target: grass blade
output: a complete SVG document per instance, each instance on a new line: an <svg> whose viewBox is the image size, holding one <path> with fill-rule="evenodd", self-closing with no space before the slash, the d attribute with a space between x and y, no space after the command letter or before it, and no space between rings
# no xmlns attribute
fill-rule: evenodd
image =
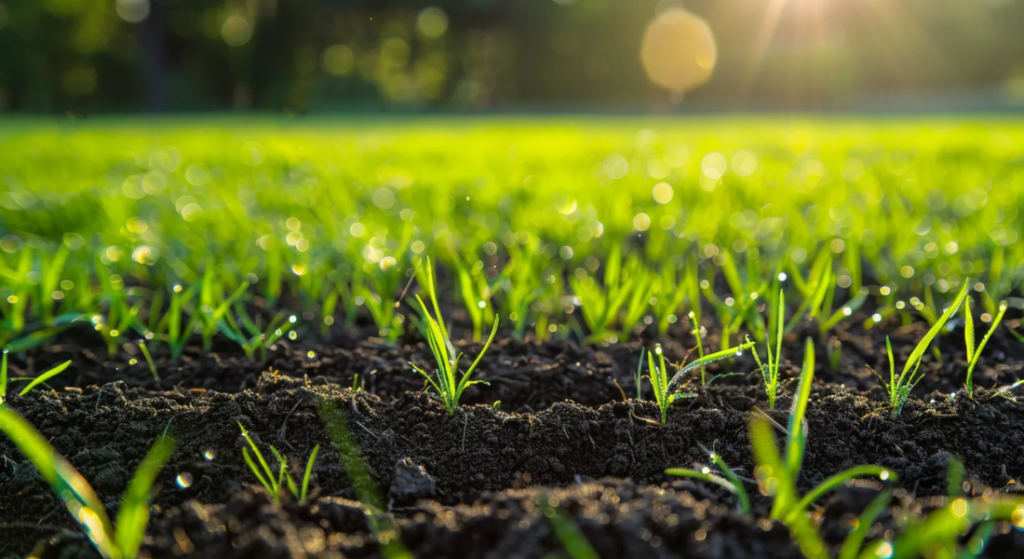
<svg viewBox="0 0 1024 559"><path fill-rule="evenodd" d="M805 495L788 513L790 517L796 515L803 514L812 503L845 482L858 477L867 476L875 476L884 481L896 481L896 474L887 468L875 465L862 465L850 468L828 478Z"/></svg>
<svg viewBox="0 0 1024 559"><path fill-rule="evenodd" d="M41 384L59 374L69 367L71 364L71 359L43 373L37 377L19 392L19 396L24 396L35 387Z"/></svg>
<svg viewBox="0 0 1024 559"><path fill-rule="evenodd" d="M839 553L838 559L856 559L857 553L860 549L872 525L878 517L885 509L888 505L892 496L892 491L883 491L866 507L858 517L856 527L845 538Z"/></svg>
<svg viewBox="0 0 1024 559"><path fill-rule="evenodd" d="M103 503L88 483L67 460L62 457L30 423L6 406L0 406L0 428L15 444L36 468L43 479L62 500L70 513L82 527L101 555L108 558L120 556L114 544L114 530L106 513Z"/></svg>
<svg viewBox="0 0 1024 559"><path fill-rule="evenodd" d="M130 481L127 489L121 500L117 517L115 543L124 558L136 558L143 539L150 515L150 502L152 495L152 488L157 476L172 455L176 445L174 439L162 437L155 442L146 455Z"/></svg>
<svg viewBox="0 0 1024 559"><path fill-rule="evenodd" d="M320 448L318 443L314 448L308 460L306 468L303 477L301 488L300 500L304 502L308 494L308 487L314 464Z"/></svg>

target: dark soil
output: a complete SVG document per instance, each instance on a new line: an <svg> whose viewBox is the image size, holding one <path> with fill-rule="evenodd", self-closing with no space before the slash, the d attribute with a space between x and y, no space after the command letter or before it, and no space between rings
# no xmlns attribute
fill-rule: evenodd
<svg viewBox="0 0 1024 559"><path fill-rule="evenodd" d="M544 557L563 548L545 511L545 502L569 515L602 557L800 558L784 527L764 519L771 503L749 485L755 514L739 515L732 495L703 483L668 478L665 468L707 463L705 448L718 452L743 478L754 477L748 432L750 413L768 406L751 355L708 366L708 374L742 372L703 389L693 380L683 390L695 396L675 402L663 426L655 403L635 400L634 378L641 341L594 349L568 341L497 340L478 372L490 385L467 389L461 410L449 417L440 403L423 393L423 381L407 364L429 365L431 357L425 345L409 338L394 344L359 336L279 342L268 363L252 361L231 346L218 344L210 354L194 348L174 360L155 347L160 381L154 379L141 355L128 365L136 348L127 344L114 359L88 333L70 332L44 348L11 357L12 376L30 376L69 358L75 365L41 390L9 400L90 482L115 516L119 496L151 443L166 430L180 444L162 474L144 553L152 557L374 557L384 555L349 476L353 455L332 442L322 415L323 406L341 413L385 508L392 514L403 544L416 557ZM948 465L953 457L964 459L971 491L1024 492L1024 405L983 388L971 399L960 389L965 371L962 332L952 332L937 343L945 361L926 358L928 374L899 418L891 418L872 370L888 371L882 331L865 331L852 322L834 333L842 348L837 370L831 370L823 339L808 414L809 443L799 486L803 492L840 470L859 464L883 464L898 473L897 504L883 516L882 527L891 526L900 506L913 511L945 494ZM46 557L79 556L92 551L59 501L10 441L0 436L0 556L25 556L42 541ZM315 444L322 445L311 483L316 496L308 504L273 505L242 460L241 422L266 452L272 444L288 457L297 476ZM1001 332L988 344L976 374L975 385L994 389L1024 376L1024 345ZM840 544L850 521L876 494L878 483L860 482L821 500L822 532L831 544ZM784 426L805 337L817 331L810 328L785 340L782 395L769 417ZM1024 557L1024 532L1014 531L994 537L984 557ZM925 330L915 325L891 333L899 367ZM682 361L694 339L682 328L663 342L669 360ZM356 373L366 382L364 392L349 390ZM481 344L466 344L465 352L474 356Z"/></svg>

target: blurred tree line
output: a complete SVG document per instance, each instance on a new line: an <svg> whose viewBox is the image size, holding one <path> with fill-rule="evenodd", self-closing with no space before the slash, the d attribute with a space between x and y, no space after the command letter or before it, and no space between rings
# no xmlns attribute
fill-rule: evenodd
<svg viewBox="0 0 1024 559"><path fill-rule="evenodd" d="M0 0L0 110L29 112L200 111L242 108L302 113L309 110L512 108L588 109L669 106L670 96L649 84L637 59L644 26L661 10L684 5L678 0L352 0L337 2L322 0ZM1024 97L1024 0L688 0L684 6L707 20L716 34L720 59L712 82L685 98L688 107L831 108L854 106L874 97L895 94L926 95L941 92L992 95L1013 105Z"/></svg>

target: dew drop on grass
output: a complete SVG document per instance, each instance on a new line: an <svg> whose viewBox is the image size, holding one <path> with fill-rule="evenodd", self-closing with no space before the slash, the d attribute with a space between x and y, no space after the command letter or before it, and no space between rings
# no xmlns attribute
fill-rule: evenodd
<svg viewBox="0 0 1024 559"><path fill-rule="evenodd" d="M138 363L138 360L134 358L133 358L129 360L129 364L132 365L134 365Z"/></svg>
<svg viewBox="0 0 1024 559"><path fill-rule="evenodd" d="M203 456L206 461L213 461L216 457L216 451L212 449L208 449L203 452Z"/></svg>
<svg viewBox="0 0 1024 559"><path fill-rule="evenodd" d="M182 472L177 475L176 479L176 483L180 488L185 489L191 486L193 482L193 477L191 473L187 472Z"/></svg>
<svg viewBox="0 0 1024 559"><path fill-rule="evenodd" d="M883 471L879 476L879 478L883 481L885 481L889 479L890 475L888 471Z"/></svg>
<svg viewBox="0 0 1024 559"><path fill-rule="evenodd" d="M881 322L883 318L880 314L876 313L872 316L872 320L877 323Z"/></svg>
<svg viewBox="0 0 1024 559"><path fill-rule="evenodd" d="M297 332L293 330L288 333L289 340L296 340L298 336Z"/></svg>
<svg viewBox="0 0 1024 559"><path fill-rule="evenodd" d="M784 272L780 272L777 277L779 281L786 281L786 280L788 277L786 273Z"/></svg>
<svg viewBox="0 0 1024 559"><path fill-rule="evenodd" d="M315 359L316 357L316 353L313 351L311 350L307 352L307 357L310 359Z"/></svg>

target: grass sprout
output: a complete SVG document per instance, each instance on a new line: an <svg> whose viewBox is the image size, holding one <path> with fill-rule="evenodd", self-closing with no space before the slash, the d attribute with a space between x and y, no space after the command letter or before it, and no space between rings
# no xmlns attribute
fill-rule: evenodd
<svg viewBox="0 0 1024 559"><path fill-rule="evenodd" d="M721 472L722 476L714 475L706 465L699 470L680 468L671 468L666 470L666 474L681 477L687 477L715 484L729 491L737 496L740 513L747 514L750 510L750 500L742 481L716 452L709 452L709 456L712 462Z"/></svg>
<svg viewBox="0 0 1024 559"><path fill-rule="evenodd" d="M295 499L301 503L305 503L308 495L308 488L313 466L319 451L319 444L314 447L307 462L301 482L301 486L297 485L289 470L287 459L271 444L270 449L279 466L277 473L272 470L259 448L246 429L239 423L240 430L249 448L243 447L243 458L255 477L266 490L276 504L280 507L282 488L286 487ZM250 448L253 454L248 453Z"/></svg>
<svg viewBox="0 0 1024 559"><path fill-rule="evenodd" d="M678 368L674 376L670 380L661 344L656 344L654 351L647 354L649 376L648 377L655 395L655 399L660 409L662 424L666 423L669 406L677 399L683 397L690 397L694 395L678 393L674 387L678 384L687 373L697 368L702 367L712 362L740 355L743 350L753 346L753 341L741 345L734 349L725 350L701 357L694 361ZM659 363L655 366L654 357L655 353L658 357Z"/></svg>
<svg viewBox="0 0 1024 559"><path fill-rule="evenodd" d="M140 340L138 343L139 348L143 355L147 363L149 369L152 375L158 383L160 379L157 369L150 352L144 340Z"/></svg>
<svg viewBox="0 0 1024 559"><path fill-rule="evenodd" d="M924 373L920 368L924 354L933 340L953 314L955 314L967 296L967 292L969 281L965 280L954 302L934 323L923 339L917 345L908 358L899 376L896 375L895 361L890 341L886 336L886 346L890 370L889 381L878 375L888 394L892 418L897 417L901 414L903 407L909 398L910 392L923 377Z"/></svg>
<svg viewBox="0 0 1024 559"><path fill-rule="evenodd" d="M971 297L966 297L964 301L965 333L968 367L966 378L966 389L972 399L974 395L973 375L981 354L991 337L1001 322L1008 308L1008 303L1004 301L999 304L998 312L993 320L990 328L980 343L975 348L975 337L973 317L971 311Z"/></svg>
<svg viewBox="0 0 1024 559"><path fill-rule="evenodd" d="M116 526L109 520L103 502L81 474L49 444L45 438L26 420L6 406L0 404L0 428L26 456L51 488L63 501L70 514L81 526L98 552L106 559L132 559L137 557L149 519L152 488L158 474L170 457L175 447L173 439L161 436L150 449L131 479L119 507Z"/></svg>
<svg viewBox="0 0 1024 559"><path fill-rule="evenodd" d="M437 300L434 284L432 266L428 258L426 273L428 290L436 318L432 315L420 296L416 295L422 313L424 334L435 358L437 366L434 376L410 362L411 367L426 379L441 399L449 415L454 415L460 398L465 389L475 384L489 384L483 381L471 381L472 375L486 353L496 334L499 320L496 314L488 340L469 368L459 376L459 364L462 354L456 351L448 336Z"/></svg>
<svg viewBox="0 0 1024 559"><path fill-rule="evenodd" d="M778 300L776 344L776 350L773 355L769 327L765 327L764 332L767 355L767 364L763 364L756 349L752 352L761 372L769 403L769 408L774 409L778 391L779 373L781 361L782 340L784 336L785 297L783 291L780 289Z"/></svg>

